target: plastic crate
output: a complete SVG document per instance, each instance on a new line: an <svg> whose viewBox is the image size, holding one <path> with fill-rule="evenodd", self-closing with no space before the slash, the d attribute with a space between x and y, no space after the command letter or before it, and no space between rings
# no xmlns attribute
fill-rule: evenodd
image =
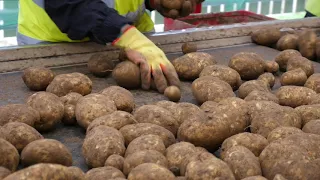
<svg viewBox="0 0 320 180"><path fill-rule="evenodd" d="M214 26L231 24L238 23L256 22L261 21L274 20L274 18L272 18L262 15L254 13L249 11L245 11L241 10L242 11L237 11L218 13L195 14L192 14L187 17L181 18L175 20L169 19L165 19L164 24L164 30L166 31L175 30L179 30L191 28L201 27Z"/></svg>

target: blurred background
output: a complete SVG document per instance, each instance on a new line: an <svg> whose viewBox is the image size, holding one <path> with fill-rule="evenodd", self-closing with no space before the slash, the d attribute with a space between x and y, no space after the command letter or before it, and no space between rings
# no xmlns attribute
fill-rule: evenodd
<svg viewBox="0 0 320 180"><path fill-rule="evenodd" d="M260 14L277 19L298 19L303 18L305 14L304 7L307 0L206 0L202 5L202 13L210 13L227 12L239 10L244 10L253 12L257 14ZM19 0L0 0L0 47L7 46L12 46L16 45L16 37L15 39L16 32L18 13L18 6ZM156 12L151 12L151 17L155 23L155 27L157 32L162 32L164 28L164 19L161 15Z"/></svg>

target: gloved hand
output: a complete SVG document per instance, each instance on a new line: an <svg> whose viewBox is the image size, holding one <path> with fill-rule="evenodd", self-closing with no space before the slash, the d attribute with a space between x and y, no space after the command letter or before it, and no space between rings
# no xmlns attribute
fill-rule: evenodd
<svg viewBox="0 0 320 180"><path fill-rule="evenodd" d="M147 90L150 89L151 79L152 77L156 86L156 87L160 93L163 93L168 84L180 87L180 81L174 67L160 48L159 48L151 41L138 30L133 26L129 26L122 34L118 39L113 42L113 45L120 48L124 48L127 53L127 56L129 60L140 66L141 78L142 84L142 88Z"/></svg>

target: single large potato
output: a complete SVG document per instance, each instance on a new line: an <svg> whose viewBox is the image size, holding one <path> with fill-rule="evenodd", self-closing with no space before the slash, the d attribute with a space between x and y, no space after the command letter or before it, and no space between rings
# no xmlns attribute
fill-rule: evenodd
<svg viewBox="0 0 320 180"><path fill-rule="evenodd" d="M311 89L305 87L295 86L281 86L276 93L276 95L279 99L279 104L285 106L289 106L294 108L300 106L309 104L314 96L316 95L316 92Z"/></svg>
<svg viewBox="0 0 320 180"><path fill-rule="evenodd" d="M280 82L282 86L291 85L299 86L303 86L306 82L308 78L305 72L305 71L300 68L299 68L288 71L282 74L280 78Z"/></svg>
<svg viewBox="0 0 320 180"><path fill-rule="evenodd" d="M250 80L245 82L239 87L238 92L238 97L243 99L249 95L252 91L256 91L271 92L271 90L269 86L270 85L264 82L266 81L258 80Z"/></svg>
<svg viewBox="0 0 320 180"><path fill-rule="evenodd" d="M132 141L130 143L127 148L125 153L125 157L126 157L136 152L138 152L148 150L154 150L159 152L163 154L165 154L166 148L160 136L151 134L147 134L149 135L143 135L139 137L138 137Z"/></svg>
<svg viewBox="0 0 320 180"><path fill-rule="evenodd" d="M90 72L94 75L98 77L105 77L111 74L112 71L115 65L114 64L112 60L108 60L108 55L106 54L99 53L92 55L89 60L87 66Z"/></svg>
<svg viewBox="0 0 320 180"><path fill-rule="evenodd" d="M240 75L242 80L250 80L255 79L260 75L264 73L265 65L265 63L262 57L259 55L255 53L251 52L240 52L242 53L238 53L231 57L230 61L229 62L229 67L237 71Z"/></svg>
<svg viewBox="0 0 320 180"><path fill-rule="evenodd" d="M117 66L113 69L112 76L113 78L119 86L123 87L127 89L133 89L138 88L141 86L141 82L140 71L139 66L130 61L123 61L116 65Z"/></svg>
<svg viewBox="0 0 320 180"><path fill-rule="evenodd" d="M90 169L85 175L85 179L88 180L111 180L117 178L125 178L124 174L119 170L115 168L110 166L105 166L107 167L101 167Z"/></svg>
<svg viewBox="0 0 320 180"><path fill-rule="evenodd" d="M297 56L301 56L301 53L299 51L291 49L287 49L289 50L285 50L281 52L275 57L275 61L279 64L280 70L284 71L288 68L287 67L288 60L292 58Z"/></svg>
<svg viewBox="0 0 320 180"><path fill-rule="evenodd" d="M12 122L5 124L2 128L2 133L6 140L16 147L16 148L20 153L24 147L30 143L36 140L43 139L43 137L37 130L30 126L24 123L16 122Z"/></svg>
<svg viewBox="0 0 320 180"><path fill-rule="evenodd" d="M46 90L48 92L55 94L60 97L66 95L71 92L76 92L84 96L85 95L90 94L92 90L92 82L89 77L81 73L75 72L74 73L64 74L57 75L49 85Z"/></svg>
<svg viewBox="0 0 320 180"><path fill-rule="evenodd" d="M271 131L268 136L267 139L269 142L270 143L274 141L280 140L285 138L289 136L295 134L302 133L304 132L300 129L295 127L290 127L282 126L280 127L279 127Z"/></svg>
<svg viewBox="0 0 320 180"><path fill-rule="evenodd" d="M21 104L7 104L9 105L0 106L0 126L2 126L10 122L21 122L29 125L33 127L34 127L35 122L39 123L40 121L40 116L39 112L30 106L29 105Z"/></svg>
<svg viewBox="0 0 320 180"><path fill-rule="evenodd" d="M320 93L320 73L316 73L312 75L306 80L306 81L304 85L304 86L313 90L317 93Z"/></svg>
<svg viewBox="0 0 320 180"><path fill-rule="evenodd" d="M206 76L211 76L216 77L222 80L227 82L233 89L233 90L237 90L238 88L241 84L242 83L241 78L238 72L231 68L227 66L223 65L211 65L213 66L208 66L203 69L200 74L199 77Z"/></svg>
<svg viewBox="0 0 320 180"><path fill-rule="evenodd" d="M300 68L306 73L307 77L311 76L314 72L314 66L312 62L313 61L308 60L308 59L301 56L296 56L289 59L287 65L287 71L289 71Z"/></svg>
<svg viewBox="0 0 320 180"><path fill-rule="evenodd" d="M173 173L171 172L166 168L160 165L153 163L145 163L138 165L138 166L131 170L130 174L128 176L128 180L157 180L161 179L170 180L175 180L175 177Z"/></svg>
<svg viewBox="0 0 320 180"><path fill-rule="evenodd" d="M37 91L41 91L46 90L47 86L51 83L54 78L55 75L54 74L50 69L42 67L30 67L26 69L23 72L22 78L27 87L31 90Z"/></svg>
<svg viewBox="0 0 320 180"><path fill-rule="evenodd" d="M302 131L306 133L310 133L320 135L320 121L319 119L317 120L312 120L305 124L303 128L302 127Z"/></svg>
<svg viewBox="0 0 320 180"><path fill-rule="evenodd" d="M298 46L299 50L303 57L307 58L307 59L311 60L315 59L316 53L316 48L317 34L312 30L305 30L299 34L298 42Z"/></svg>
<svg viewBox="0 0 320 180"><path fill-rule="evenodd" d="M40 163L49 163L60 164L66 166L71 166L72 164L72 155L71 153L65 145L58 141L53 139L40 139L34 141L30 143L22 150L21 155L21 161L24 166L28 166Z"/></svg>
<svg viewBox="0 0 320 180"><path fill-rule="evenodd" d="M131 92L119 86L111 86L101 91L101 95L102 94L106 96L110 99L114 101L116 106L118 110L123 111L125 111L131 113L135 107L135 104L134 97Z"/></svg>
<svg viewBox="0 0 320 180"><path fill-rule="evenodd" d="M0 160L0 166L4 167L10 170L10 171L14 171L17 169L19 162L19 154L15 147L12 144L5 140L1 138L0 139L0 155L1 153Z"/></svg>
<svg viewBox="0 0 320 180"><path fill-rule="evenodd" d="M180 78L188 80L193 80L199 77L200 74L203 69L208 66L216 64L216 61L214 57L207 53L203 52L192 52L180 57L173 60L172 63L176 70Z"/></svg>
<svg viewBox="0 0 320 180"><path fill-rule="evenodd" d="M54 94L47 92L45 92L41 91L43 92L38 92L28 97L26 103L40 113L40 121L35 122L34 127L39 131L45 131L52 130L55 126L63 118L64 112L64 105L59 98L59 97Z"/></svg>
<svg viewBox="0 0 320 180"><path fill-rule="evenodd" d="M313 120L320 119L320 104L315 104L311 105L306 105L300 106L294 109L301 115L302 121L302 126L303 126L309 122L309 121Z"/></svg>
<svg viewBox="0 0 320 180"><path fill-rule="evenodd" d="M254 90L250 92L244 99L246 101L258 100L265 101L272 101L278 104L279 103L279 99L272 93L271 92L261 91Z"/></svg>
<svg viewBox="0 0 320 180"><path fill-rule="evenodd" d="M78 101L75 108L75 113L78 124L84 128L87 128L91 122L95 119L104 115L110 114L116 111L117 110L114 101L103 95L101 94L93 93L80 98Z"/></svg>
<svg viewBox="0 0 320 180"><path fill-rule="evenodd" d="M251 37L252 41L256 43L257 44L266 46L270 46L276 43L281 37L281 33L279 29L271 27L267 28L263 28L256 30L251 33Z"/></svg>
<svg viewBox="0 0 320 180"><path fill-rule="evenodd" d="M278 40L277 45L277 49L281 51L289 49L297 49L298 47L298 35L294 34L288 34L283 36Z"/></svg>

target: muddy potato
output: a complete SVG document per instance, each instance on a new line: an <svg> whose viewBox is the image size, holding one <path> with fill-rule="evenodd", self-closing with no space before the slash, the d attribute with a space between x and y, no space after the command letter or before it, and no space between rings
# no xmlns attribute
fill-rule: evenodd
<svg viewBox="0 0 320 180"><path fill-rule="evenodd" d="M212 154L208 152L204 152L196 151L192 153L185 157L182 161L180 165L180 174L181 176L185 176L186 170L187 167L189 163L193 161L197 161L203 159L209 159L214 158L216 157Z"/></svg>
<svg viewBox="0 0 320 180"><path fill-rule="evenodd" d="M184 43L181 48L183 53L186 54L194 52L198 51L197 50L197 45L193 43L187 42L188 43Z"/></svg>
<svg viewBox="0 0 320 180"><path fill-rule="evenodd" d="M9 105L0 106L0 126L2 126L10 122L21 122L29 125L33 127L34 127L35 122L39 122L40 120L40 116L39 112L35 109L28 105L22 104L7 104Z"/></svg>
<svg viewBox="0 0 320 180"><path fill-rule="evenodd" d="M104 166L106 161L108 157L114 154L119 154L117 155L123 156L125 152L124 138L123 137L121 133L116 129L111 127L105 126L99 126L92 129L92 130L87 133L82 146L82 153L86 162L89 167L94 167L92 168L100 167Z"/></svg>
<svg viewBox="0 0 320 180"><path fill-rule="evenodd" d="M206 76L213 76L218 78L228 83L233 89L233 90L237 90L238 88L241 84L242 83L241 78L238 72L235 70L227 66L223 65L211 65L213 66L208 66L203 69L200 74L199 77Z"/></svg>
<svg viewBox="0 0 320 180"><path fill-rule="evenodd" d="M162 6L168 9L175 9L179 10L181 8L182 2L183 1L177 0L162 0L160 1Z"/></svg>
<svg viewBox="0 0 320 180"><path fill-rule="evenodd" d="M239 87L238 92L238 97L243 99L248 96L251 92L257 90L255 91L271 92L270 88L269 87L265 82L266 81L258 80L250 80L245 82Z"/></svg>
<svg viewBox="0 0 320 180"><path fill-rule="evenodd" d="M235 97L235 95L231 86L226 82L216 77L210 76L203 76L193 81L192 86L192 92L198 103L201 104L207 101L212 101L219 102L219 101L228 97Z"/></svg>
<svg viewBox="0 0 320 180"><path fill-rule="evenodd" d="M89 77L84 74L76 72L73 73L57 75L49 85L46 89L46 91L55 94L60 97L66 95L71 92L76 92L84 96L85 95L90 94L92 90L92 82Z"/></svg>
<svg viewBox="0 0 320 180"><path fill-rule="evenodd" d="M241 52L232 56L229 62L229 67L237 71L240 75L242 80L250 80L255 79L260 75L264 73L265 65L265 63L262 57L259 55L255 53L249 52Z"/></svg>
<svg viewBox="0 0 320 180"><path fill-rule="evenodd" d="M176 135L178 128L179 128L178 123L171 113L167 110L161 107L154 105L143 105L134 111L133 114L137 122L142 123L149 123L158 125L163 127L170 131L175 135Z"/></svg>
<svg viewBox="0 0 320 180"><path fill-rule="evenodd" d="M2 180L6 177L11 174L11 171L9 169L2 167L0 167L0 180Z"/></svg>
<svg viewBox="0 0 320 180"><path fill-rule="evenodd" d="M109 75L112 71L115 65L114 65L113 61L108 59L108 55L100 53L98 53L93 55L92 55L89 60L87 66L90 72L91 73L96 76L99 77L105 77Z"/></svg>
<svg viewBox="0 0 320 180"><path fill-rule="evenodd" d="M165 154L168 161L168 169L172 172L177 176L181 175L180 174L180 167L183 160L185 158L196 151L195 147L193 144L186 142L179 142L177 143L172 145L167 148Z"/></svg>
<svg viewBox="0 0 320 180"><path fill-rule="evenodd" d="M316 94L313 98L309 104L310 105L316 104L320 104L320 94Z"/></svg>
<svg viewBox="0 0 320 180"><path fill-rule="evenodd" d="M135 107L135 104L134 97L131 92L119 86L111 86L101 91L101 95L102 94L106 96L110 99L114 101L116 106L118 110L123 111L125 111L131 113Z"/></svg>
<svg viewBox="0 0 320 180"><path fill-rule="evenodd" d="M130 142L131 142L136 138L140 136L145 135L151 134L160 136L164 143L166 147L167 147L176 142L175 137L170 131L161 126L155 124L147 123L136 123L138 124L133 124L127 125L121 128L120 131L124 137L126 146L128 146Z"/></svg>
<svg viewBox="0 0 320 180"><path fill-rule="evenodd" d="M302 120L302 124L303 126L307 123L312 120L320 119L320 104L315 104L311 105L306 105L300 106L294 109L301 115Z"/></svg>
<svg viewBox="0 0 320 180"><path fill-rule="evenodd" d="M12 122L5 124L2 128L2 133L5 138L3 139L5 139L13 145L14 145L16 149L20 152L21 152L24 147L31 142L35 141L36 140L43 139L43 137L37 130L30 126L24 123L16 122Z"/></svg>
<svg viewBox="0 0 320 180"><path fill-rule="evenodd" d="M175 180L187 180L186 177L182 176L176 176Z"/></svg>
<svg viewBox="0 0 320 180"><path fill-rule="evenodd" d="M107 159L104 166L109 166L119 169L121 172L123 169L124 158L121 156L117 154L112 154L114 155L110 155Z"/></svg>
<svg viewBox="0 0 320 180"><path fill-rule="evenodd" d="M283 175L277 174L274 178L273 180L288 180L282 176Z"/></svg>
<svg viewBox="0 0 320 180"><path fill-rule="evenodd" d="M278 104L279 103L279 99L273 94L271 92L259 91L255 90L251 92L243 99L246 101L258 100L267 101L272 101Z"/></svg>
<svg viewBox="0 0 320 180"><path fill-rule="evenodd" d="M298 43L298 47L300 52L302 56L308 58L306 59L312 60L315 58L316 52L316 48L317 34L312 30L305 30L299 34Z"/></svg>
<svg viewBox="0 0 320 180"><path fill-rule="evenodd" d="M166 168L158 164L152 163L145 163L138 165L138 166L131 170L130 174L128 176L128 180L157 180L161 179L170 180L175 180L175 177L173 173L171 172Z"/></svg>
<svg viewBox="0 0 320 180"><path fill-rule="evenodd" d="M252 177L247 177L241 180L268 180L262 176L250 176Z"/></svg>
<svg viewBox="0 0 320 180"><path fill-rule="evenodd" d="M296 56L289 59L287 65L287 71L289 71L300 68L306 73L307 77L311 76L314 72L314 67L312 61L309 60L301 56Z"/></svg>
<svg viewBox="0 0 320 180"><path fill-rule="evenodd" d="M65 105L69 104L73 105L77 105L76 104L81 97L84 97L80 94L75 92L70 92L72 93L69 93L64 96L60 97L60 99Z"/></svg>
<svg viewBox="0 0 320 180"><path fill-rule="evenodd" d="M95 93L93 93L80 98L76 105L75 109L75 113L77 121L80 126L84 128L87 128L91 122L95 119L104 115L110 114L116 111L117 109L115 104L113 100L110 99L104 95Z"/></svg>
<svg viewBox="0 0 320 180"><path fill-rule="evenodd" d="M236 179L240 180L247 177L254 176L262 175L261 169L260 165L259 160L250 150L243 146L233 146L233 147L227 150L222 158L223 161L227 163L234 174Z"/></svg>
<svg viewBox="0 0 320 180"><path fill-rule="evenodd" d="M131 141L126 150L125 157L126 157L136 152L147 150L154 150L159 152L163 154L165 154L166 148L160 136L151 134L147 134L149 135L143 135L139 137L138 137L132 141Z"/></svg>
<svg viewBox="0 0 320 180"><path fill-rule="evenodd" d="M308 133L316 134L320 135L320 121L319 119L317 120L312 120L305 124L302 129L303 132Z"/></svg>
<svg viewBox="0 0 320 180"><path fill-rule="evenodd" d="M125 178L124 174L119 170L115 168L110 166L105 166L107 167L100 167L91 169L85 174L85 178L88 180L110 180L116 178Z"/></svg>
<svg viewBox="0 0 320 180"><path fill-rule="evenodd" d="M94 128L101 125L112 127L119 130L121 128L126 125L131 124L137 123L137 122L132 114L129 113L124 111L115 111L113 113L101 116L93 120L90 124L87 129L87 133L88 132Z"/></svg>
<svg viewBox="0 0 320 180"><path fill-rule="evenodd" d="M159 101L153 104L156 105L160 107L164 108L169 111L176 120L179 126L180 126L180 125L183 121L182 116L181 118L182 114L182 110L183 110L180 106L179 108L179 104L171 101L164 100L160 101Z"/></svg>
<svg viewBox="0 0 320 180"><path fill-rule="evenodd" d="M271 73L268 72L261 74L258 78L257 80L260 80L264 82L271 88L273 88L273 87L275 83L275 76Z"/></svg>
<svg viewBox="0 0 320 180"><path fill-rule="evenodd" d="M282 86L288 85L303 86L307 80L308 78L305 72L301 68L297 68L290 71L288 71L282 74L280 78L280 82Z"/></svg>
<svg viewBox="0 0 320 180"><path fill-rule="evenodd" d="M64 106L64 112L63 119L61 120L63 124L67 125L71 125L76 124L77 120L76 121L75 110L75 105L69 104L68 104Z"/></svg>
<svg viewBox="0 0 320 180"><path fill-rule="evenodd" d="M279 71L279 64L277 62L273 61L266 61L265 64L265 71L271 73L275 73Z"/></svg>
<svg viewBox="0 0 320 180"><path fill-rule="evenodd" d="M243 133L237 134L232 136L228 138L222 143L221 148L221 157L225 157L227 155L225 155L228 150L235 146L242 146L248 148L254 155L258 157L262 151L268 144L268 142L266 138L258 134L248 133L249 132L245 132Z"/></svg>
<svg viewBox="0 0 320 180"><path fill-rule="evenodd" d="M283 36L278 40L277 45L277 49L281 51L289 49L297 49L298 47L298 35L294 34L288 34Z"/></svg>
<svg viewBox="0 0 320 180"><path fill-rule="evenodd" d="M71 153L65 145L58 141L53 139L40 139L29 143L22 151L21 154L21 161L24 166L28 166L40 163L49 163L60 164L66 166L71 166L72 164L72 157Z"/></svg>
<svg viewBox="0 0 320 180"><path fill-rule="evenodd" d="M181 97L181 93L179 88L175 86L169 86L165 89L164 94L170 101L178 102L179 101Z"/></svg>
<svg viewBox="0 0 320 180"><path fill-rule="evenodd" d="M60 101L59 97L54 94L48 92L44 92L42 91L43 92L38 92L28 97L26 104L30 106L36 110L40 113L40 121L35 122L34 127L39 131L45 131L52 130L55 126L63 118L64 112L64 106L62 102Z"/></svg>
<svg viewBox="0 0 320 180"><path fill-rule="evenodd" d="M193 119L194 117L196 118L202 115L198 115L203 113L201 109L197 106L193 104L185 102L181 102L177 104L179 105L177 106L181 109L180 118L180 123L181 123L180 125L185 121L189 119Z"/></svg>
<svg viewBox="0 0 320 180"><path fill-rule="evenodd" d="M1 166L10 170L10 171L14 171L17 169L19 162L19 154L15 147L12 144L5 140L0 138L0 155L1 153L0 160L0 168Z"/></svg>
<svg viewBox="0 0 320 180"><path fill-rule="evenodd" d="M280 140L285 138L289 136L295 134L302 133L304 132L300 129L295 127L289 127L281 126L283 127L279 127L271 131L268 136L267 139L269 142L270 143L274 141Z"/></svg>
<svg viewBox="0 0 320 180"><path fill-rule="evenodd" d="M313 90L317 93L320 93L320 85L319 87L320 81L320 73L316 73L312 75L311 75L306 81L304 85L304 86Z"/></svg>
<svg viewBox="0 0 320 180"><path fill-rule="evenodd" d="M27 87L31 90L37 91L41 91L45 90L50 83L51 83L54 78L54 74L50 69L42 67L30 67L26 69L23 72L22 78Z"/></svg>
<svg viewBox="0 0 320 180"><path fill-rule="evenodd" d="M279 29L270 27L271 28L263 28L256 30L251 33L251 37L252 41L256 43L257 44L266 46L270 46L276 43L281 37L281 33Z"/></svg>
<svg viewBox="0 0 320 180"><path fill-rule="evenodd" d="M113 78L119 86L123 87L127 89L132 89L139 88L141 85L140 71L139 66L138 66L130 61L123 61L116 65L117 66L113 69L112 76Z"/></svg>
<svg viewBox="0 0 320 180"><path fill-rule="evenodd" d="M85 173L79 168L75 166L71 166L66 169L68 170L70 175L71 175L71 179L76 180L85 180Z"/></svg>
<svg viewBox="0 0 320 180"><path fill-rule="evenodd" d="M283 86L279 88L275 94L279 99L279 104L285 106L289 106L294 108L299 106L306 105L310 103L314 95L316 95L316 92L310 89L305 87L295 86Z"/></svg>
<svg viewBox="0 0 320 180"><path fill-rule="evenodd" d="M192 52L194 53L189 53L173 60L172 63L175 68L177 72L179 77L188 80L193 80L199 77L199 75L204 68L210 65L212 65L216 64L216 61L214 57L207 53L201 52Z"/></svg>
<svg viewBox="0 0 320 180"><path fill-rule="evenodd" d="M301 56L301 53L299 51L291 49L287 49L289 50L285 50L279 53L275 58L275 62L277 62L279 66L280 70L285 71L287 67L288 60L296 56Z"/></svg>

